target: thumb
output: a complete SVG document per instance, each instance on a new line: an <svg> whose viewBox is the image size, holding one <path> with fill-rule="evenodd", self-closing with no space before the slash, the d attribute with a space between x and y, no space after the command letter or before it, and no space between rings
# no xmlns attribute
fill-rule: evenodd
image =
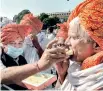
<svg viewBox="0 0 103 91"><path fill-rule="evenodd" d="M55 39L49 42L46 47L48 49L52 48L52 46L55 42L56 44L58 40L56 37Z"/></svg>

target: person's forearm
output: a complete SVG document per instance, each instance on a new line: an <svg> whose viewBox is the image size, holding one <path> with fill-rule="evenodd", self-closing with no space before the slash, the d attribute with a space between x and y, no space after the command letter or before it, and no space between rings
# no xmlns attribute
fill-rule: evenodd
<svg viewBox="0 0 103 91"><path fill-rule="evenodd" d="M40 71L37 66L38 66L36 63L34 64L29 64L21 66L10 67L6 68L1 71L1 83L6 83L6 84L10 83L14 83L19 82L28 77L29 76L30 76Z"/></svg>
<svg viewBox="0 0 103 91"><path fill-rule="evenodd" d="M58 75L58 79L62 85L62 83L63 83L67 75L67 71L64 75Z"/></svg>
<svg viewBox="0 0 103 91"><path fill-rule="evenodd" d="M63 83L65 78L64 75L62 76L58 76L58 80L59 80L61 84Z"/></svg>

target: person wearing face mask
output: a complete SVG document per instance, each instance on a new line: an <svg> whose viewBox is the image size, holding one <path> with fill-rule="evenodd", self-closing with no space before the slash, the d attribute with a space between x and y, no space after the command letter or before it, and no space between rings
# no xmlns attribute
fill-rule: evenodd
<svg viewBox="0 0 103 91"><path fill-rule="evenodd" d="M25 36L27 36L31 31L31 30L30 26L26 25L14 24L10 24L6 25L6 26L2 28L1 38L2 46L0 49L1 58L0 63L0 71L1 75L0 80L2 84L7 84L7 86L15 90L25 90L25 88L19 86L14 83L18 83L20 82L24 79L27 78L27 77L42 71L47 69L55 63L64 59L65 57L65 53L63 48L53 48L49 47L53 44L51 42L48 46L48 49L46 49L40 59L36 62L31 64L27 64L27 63L26 59L22 56L23 50L23 44ZM57 52L63 53L61 54L57 54Z"/></svg>

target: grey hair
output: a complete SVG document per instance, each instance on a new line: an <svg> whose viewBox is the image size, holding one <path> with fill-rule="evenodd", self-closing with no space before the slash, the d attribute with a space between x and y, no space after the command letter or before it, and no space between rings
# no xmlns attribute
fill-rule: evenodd
<svg viewBox="0 0 103 91"><path fill-rule="evenodd" d="M77 37L79 37L79 38L84 40L85 42L94 43L94 40L90 37L85 28L85 27L80 24L80 20L79 17L74 18L70 23L70 27L72 25L74 25L75 29L74 27L75 31L76 35L77 33Z"/></svg>

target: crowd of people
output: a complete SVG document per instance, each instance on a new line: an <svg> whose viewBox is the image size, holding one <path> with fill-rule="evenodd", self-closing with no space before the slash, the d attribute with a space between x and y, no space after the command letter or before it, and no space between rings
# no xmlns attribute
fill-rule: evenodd
<svg viewBox="0 0 103 91"><path fill-rule="evenodd" d="M51 71L51 67L55 67L56 72L58 76L57 82L55 86L55 89L57 89L65 91L95 91L103 90L103 0L85 0L76 7L72 12L68 18L67 22L65 22L62 24L57 24L60 28L57 33L56 36L53 34L53 27L48 28L48 35L46 36L41 32L43 24L39 19L30 12L30 13L24 15L19 24L14 23L10 24L7 24L2 27L0 33L1 31L1 47L0 51L1 57L0 63L1 77L1 84L5 84L9 87L15 90L25 90L27 89L22 87L15 84L20 82L24 79L30 76L39 72L44 71L50 72ZM73 51L73 55L68 57L67 58L66 49L71 50Z"/></svg>

